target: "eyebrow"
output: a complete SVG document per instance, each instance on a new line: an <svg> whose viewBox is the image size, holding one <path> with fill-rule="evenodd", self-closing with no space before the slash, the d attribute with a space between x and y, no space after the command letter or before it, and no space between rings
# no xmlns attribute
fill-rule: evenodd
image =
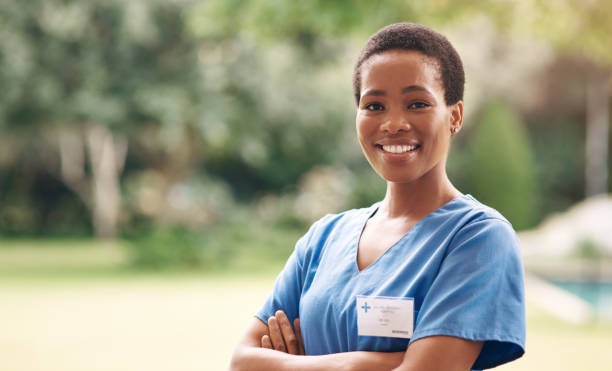
<svg viewBox="0 0 612 371"><path fill-rule="evenodd" d="M403 94L410 92L417 91L423 91L431 95L431 92L425 88L419 85L409 85L411 86L404 87L401 92Z"/></svg>
<svg viewBox="0 0 612 371"><path fill-rule="evenodd" d="M430 95L432 95L430 91L423 87L419 85L411 85L405 87L401 90L401 94L405 94L411 92L418 91L422 91L427 93ZM366 90L362 96L363 97L370 95L371 96L385 96L386 92L383 90Z"/></svg>

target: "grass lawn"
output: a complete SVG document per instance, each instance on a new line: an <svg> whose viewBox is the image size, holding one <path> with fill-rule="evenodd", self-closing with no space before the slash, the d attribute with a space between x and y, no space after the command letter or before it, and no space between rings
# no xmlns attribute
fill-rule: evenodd
<svg viewBox="0 0 612 371"><path fill-rule="evenodd" d="M122 260L120 248L108 246L105 254L90 246L92 253L100 255L94 259L84 253L80 258L69 252L70 246L62 243L37 252L37 247L22 246L17 249L0 249L0 369L13 371L166 370L226 370L233 348L255 312L266 296L274 280L274 272L282 267L279 261L270 262L268 269L241 274L236 270L212 274L169 272L162 274L140 273L116 267ZM525 357L498 370L605 370L612 362L612 324L594 323L583 325L573 325L555 320L528 302L528 343ZM86 269L97 273L87 275ZM67 260L59 259L63 252Z"/></svg>
<svg viewBox="0 0 612 371"><path fill-rule="evenodd" d="M581 325L570 324L551 317L533 304L527 302L527 350L525 356L515 362L500 368L507 370L585 370L601 370L608 369L612 363L612 323L607 322L597 322Z"/></svg>

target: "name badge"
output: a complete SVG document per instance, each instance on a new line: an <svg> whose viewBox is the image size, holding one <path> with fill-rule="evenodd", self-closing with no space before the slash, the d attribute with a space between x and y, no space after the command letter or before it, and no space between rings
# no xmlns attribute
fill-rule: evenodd
<svg viewBox="0 0 612 371"><path fill-rule="evenodd" d="M403 338L411 338L413 333L414 305L414 298L392 297L370 296L360 295L356 296L358 336L373 336Z"/></svg>

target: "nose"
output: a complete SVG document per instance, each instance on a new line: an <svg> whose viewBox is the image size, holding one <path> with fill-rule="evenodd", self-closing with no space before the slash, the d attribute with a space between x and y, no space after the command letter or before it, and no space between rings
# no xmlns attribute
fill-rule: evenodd
<svg viewBox="0 0 612 371"><path fill-rule="evenodd" d="M401 131L407 131L411 129L411 126L408 119L401 113L399 112L394 114L390 113L385 119L381 126L381 130L390 134L395 134Z"/></svg>

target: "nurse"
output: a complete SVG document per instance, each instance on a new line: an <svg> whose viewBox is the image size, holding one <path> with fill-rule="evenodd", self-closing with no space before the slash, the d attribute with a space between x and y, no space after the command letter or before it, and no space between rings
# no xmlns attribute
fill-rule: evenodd
<svg viewBox="0 0 612 371"><path fill-rule="evenodd" d="M525 329L523 273L518 240L510 223L498 212L456 189L447 177L446 166L451 140L462 128L464 73L460 57L446 38L430 28L413 23L399 23L382 28L370 38L362 50L354 69L353 84L357 108L356 131L363 152L372 167L387 183L385 198L372 206L323 217L300 239L269 296L236 349L231 364L231 370L462 370L491 368L518 358L524 353Z"/></svg>

